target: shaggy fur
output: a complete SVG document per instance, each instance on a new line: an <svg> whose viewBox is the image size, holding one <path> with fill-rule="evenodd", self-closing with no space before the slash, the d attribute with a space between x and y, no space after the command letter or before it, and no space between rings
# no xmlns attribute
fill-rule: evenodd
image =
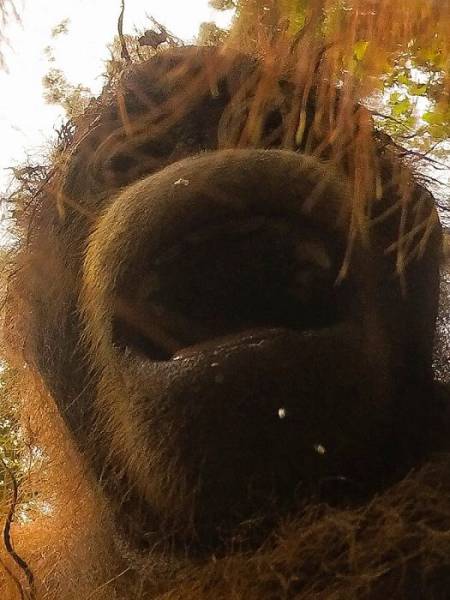
<svg viewBox="0 0 450 600"><path fill-rule="evenodd" d="M312 71L305 73L292 58L268 66L230 52L185 48L164 53L125 72L119 84L90 106L52 178L22 216L23 242L15 259L17 271L10 284L6 322L10 345L27 366L22 385L28 390L27 409L50 460L39 488L52 510L13 530L15 548L36 578L29 590L9 552L1 553L8 575L0 584L2 598L82 599L279 598L428 598L445 599L450 588L450 479L448 391L433 381L432 354L438 298L441 233L432 198L394 154L388 139L374 132L369 114L331 80ZM292 274L301 276L294 307L289 293ZM290 268L293 253L307 269Z"/></svg>

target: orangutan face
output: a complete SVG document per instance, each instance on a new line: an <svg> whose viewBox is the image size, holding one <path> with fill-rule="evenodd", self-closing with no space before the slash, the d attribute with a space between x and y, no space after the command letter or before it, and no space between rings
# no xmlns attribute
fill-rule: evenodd
<svg viewBox="0 0 450 600"><path fill-rule="evenodd" d="M100 122L72 155L64 192L67 206L63 221L50 204L42 212L34 245L59 274L32 271L29 284L34 308L31 327L38 366L74 436L117 510L117 518L130 536L151 543L163 535L206 545L215 544L248 519L267 519L292 510L311 495L326 499L359 499L390 481L421 449L426 410L422 401L431 384L431 356L438 287L439 228L431 226L427 242L399 275L395 254L389 250L398 238L400 224L410 232L418 222L437 220L432 203L422 188L412 183L406 218L400 206L400 192L389 179L389 160L380 156L383 193L376 203L366 237L354 234L354 188L344 168L298 148L286 148L278 138L267 148L221 148L216 136L229 92L223 80L214 99L207 92L189 103L183 116L163 133L159 142L146 140L145 127L133 137L133 122L160 109L162 95L170 99L180 88L164 79L171 67L170 58L148 63L125 85L133 98L127 114L129 131L121 140L121 149L105 152L122 117L104 108ZM404 422L405 405L412 421Z"/></svg>

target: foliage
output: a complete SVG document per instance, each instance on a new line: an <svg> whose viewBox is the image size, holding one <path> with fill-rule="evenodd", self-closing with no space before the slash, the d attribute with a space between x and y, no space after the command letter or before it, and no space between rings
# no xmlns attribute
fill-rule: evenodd
<svg viewBox="0 0 450 600"><path fill-rule="evenodd" d="M51 67L43 79L44 97L47 103L61 105L64 109L69 119L74 119L83 114L92 96L89 88L81 85L73 85L68 82L66 77L61 69Z"/></svg>
<svg viewBox="0 0 450 600"><path fill-rule="evenodd" d="M67 79L63 71L55 66L51 66L42 81L44 98L47 103L61 106L64 110L66 115L69 120L74 120L83 114L89 103L92 97L92 93L87 87L80 84L76 85L71 84ZM68 33L70 20L67 17L51 29L51 36L53 39ZM44 50L44 55L50 64L56 63L53 46L49 45Z"/></svg>
<svg viewBox="0 0 450 600"><path fill-rule="evenodd" d="M221 11L226 10L236 9L238 4L238 2L234 0L209 0L209 4L213 9Z"/></svg>
<svg viewBox="0 0 450 600"><path fill-rule="evenodd" d="M3 460L16 476L20 476L22 469L18 448L20 444L19 427L15 394L12 393L11 378L11 372L3 363L0 373L0 455ZM5 469L0 466L0 488L9 490L11 486L11 481L9 476Z"/></svg>
<svg viewBox="0 0 450 600"><path fill-rule="evenodd" d="M274 54L286 53L286 47L297 53L299 71L308 72L309 66L319 61L322 75L335 89L343 86L352 93L353 99L367 105L373 113L377 127L389 135L397 146L400 156L407 156L413 169L418 166L421 175L436 195L444 225L450 227L450 16L450 1L399 0L395 3L388 0L242 0L228 2L224 0L211 0L210 5L219 10L235 9L235 19L227 42L241 50L255 53L269 61Z"/></svg>
<svg viewBox="0 0 450 600"><path fill-rule="evenodd" d="M175 36L163 25L150 16L151 29L136 29L134 34L124 34L120 29L119 33L108 46L110 57L106 62L104 77L107 85L113 85L122 72L130 62L142 62L147 60L156 54L160 48L174 47L183 45L183 41Z"/></svg>
<svg viewBox="0 0 450 600"><path fill-rule="evenodd" d="M197 41L198 46L216 46L224 43L228 36L229 32L219 27L213 22L205 22L200 25Z"/></svg>
<svg viewBox="0 0 450 600"><path fill-rule="evenodd" d="M70 19L66 18L65 18L51 30L51 38L55 38L63 34L67 34L69 29Z"/></svg>
<svg viewBox="0 0 450 600"><path fill-rule="evenodd" d="M421 0L400 0L396 2L365 0L243 0L237 1L211 0L210 5L218 10L236 9L233 34L240 47L251 47L263 53L275 39L287 39L294 43L307 42L320 45L325 50L323 59L332 65L337 83L351 80L359 100L368 100L379 114L380 126L405 146L444 160L449 160L450 115L450 2L433 0L425 3Z"/></svg>
<svg viewBox="0 0 450 600"><path fill-rule="evenodd" d="M14 484L19 487L19 504L17 508L17 516L22 519L26 519L34 509L38 508L36 493L32 491L29 480L30 473L37 468L37 463L41 463L43 458L42 454L33 443L30 431L25 431L20 414L21 402L18 396L17 385L17 372L2 362L0 369L0 511L5 512L8 508L7 500L11 497Z"/></svg>
<svg viewBox="0 0 450 600"><path fill-rule="evenodd" d="M115 81L120 75L126 66L126 62L122 55L122 48L119 36L115 36L113 40L108 46L110 56L105 65L105 71L104 76L107 83ZM139 38L144 37L145 31L136 31L134 35L128 34L124 34L123 39L127 47L132 62L141 62L149 59L155 54L156 50L150 46L139 46Z"/></svg>

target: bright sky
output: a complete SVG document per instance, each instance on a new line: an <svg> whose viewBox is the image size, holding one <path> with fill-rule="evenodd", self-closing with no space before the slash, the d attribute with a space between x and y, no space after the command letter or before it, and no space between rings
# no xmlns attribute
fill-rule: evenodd
<svg viewBox="0 0 450 600"><path fill-rule="evenodd" d="M4 191L9 177L6 168L11 165L20 163L27 154L38 155L53 131L54 125L61 122L62 109L44 104L42 92L42 79L52 65L62 69L71 83L87 85L96 93L101 89L102 81L103 62L108 56L106 45L111 42L117 31L117 21L120 10L120 0L23 0L17 2L21 20L21 24L13 23L3 31L11 45L3 49L8 72L0 72L0 191ZM149 25L148 14L165 25L173 34L187 41L194 38L201 22L215 20L220 26L228 26L232 14L220 13L208 7L208 0L127 0L124 27L124 33L133 33L135 26L141 28ZM65 18L70 18L68 34L51 39L51 29ZM44 54L44 48L49 45L54 48L56 63L50 65Z"/></svg>

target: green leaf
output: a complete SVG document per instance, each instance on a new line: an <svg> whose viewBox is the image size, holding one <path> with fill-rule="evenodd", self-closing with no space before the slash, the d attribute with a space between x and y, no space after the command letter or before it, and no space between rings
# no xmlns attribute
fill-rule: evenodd
<svg viewBox="0 0 450 600"><path fill-rule="evenodd" d="M420 84L412 83L408 85L408 89L409 93L413 96L426 96L428 91L428 88L426 84Z"/></svg>
<svg viewBox="0 0 450 600"><path fill-rule="evenodd" d="M401 101L397 102L392 108L392 113L393 115L398 117L399 116L407 115L407 114L411 108L411 104L408 98L406 98Z"/></svg>
<svg viewBox="0 0 450 600"><path fill-rule="evenodd" d="M445 115L441 112L437 110L433 111L429 111L425 112L422 116L422 119L426 122L431 125L443 125L445 122Z"/></svg>
<svg viewBox="0 0 450 600"><path fill-rule="evenodd" d="M368 45L369 47L369 43L370 42L361 40L361 41L356 42L353 52L354 56L357 61L362 61L367 51Z"/></svg>
<svg viewBox="0 0 450 600"><path fill-rule="evenodd" d="M399 102L401 98L401 94L398 92L392 92L390 95L389 101L392 105L397 103Z"/></svg>

